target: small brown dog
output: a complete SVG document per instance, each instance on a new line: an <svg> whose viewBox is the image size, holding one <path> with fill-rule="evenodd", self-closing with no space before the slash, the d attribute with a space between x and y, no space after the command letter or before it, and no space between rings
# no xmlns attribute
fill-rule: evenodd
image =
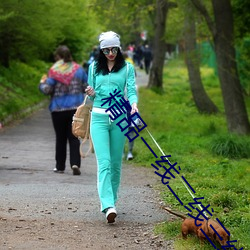
<svg viewBox="0 0 250 250"><path fill-rule="evenodd" d="M170 209L166 207L163 207L163 209L174 215L179 217L183 219L184 220L181 226L182 237L185 239L187 239L187 235L191 234L195 235L202 241L207 238L203 235L204 234L198 232L201 227L206 234L208 231L207 226L207 222L205 221L199 221L198 224L201 223L200 227L195 225L195 220L191 218L187 218L185 215L175 212Z"/></svg>
<svg viewBox="0 0 250 250"><path fill-rule="evenodd" d="M207 238L206 237L202 232L200 229L202 229L205 233L212 241L216 241L222 246L227 244L227 241L231 240L230 239L230 237L220 224L214 220L210 219L200 222L199 220L198 224L201 223L201 225L196 227L194 219L190 218L188 218L184 215L173 211L170 209L166 207L162 207L162 208L170 213L183 219L184 219L183 224L182 222L181 230L183 238L186 239L188 234L194 234L201 240L199 241L203 241ZM212 225L214 229L215 229L222 239L223 240L221 240L212 228L211 225Z"/></svg>
<svg viewBox="0 0 250 250"><path fill-rule="evenodd" d="M208 235L210 239L216 241L222 246L227 244L227 240L228 242L230 239L230 237L220 224L217 221L210 219L208 221ZM222 241L215 232L210 225L214 226L213 227L217 232L222 239Z"/></svg>

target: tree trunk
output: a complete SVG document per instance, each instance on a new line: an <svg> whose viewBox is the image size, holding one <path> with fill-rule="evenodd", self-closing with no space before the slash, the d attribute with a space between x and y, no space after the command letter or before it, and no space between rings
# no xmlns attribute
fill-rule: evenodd
<svg viewBox="0 0 250 250"><path fill-rule="evenodd" d="M228 128L230 132L234 132L240 134L246 134L250 133L250 126L249 122L243 94L239 79L237 68L235 50L234 46L233 27L233 20L232 9L230 4L230 0L212 0L213 8L215 19L215 26L216 32L213 37L214 41L216 55L218 67L218 73L221 85L222 92L225 110L227 121Z"/></svg>
<svg viewBox="0 0 250 250"><path fill-rule="evenodd" d="M153 59L152 66L150 71L148 87L150 88L152 87L156 87L162 89L163 87L163 79L162 81L163 73L163 69L165 57L166 49L166 44L164 40L165 29L166 25L166 20L168 9L168 1L166 0L157 0L156 12L155 23L155 34L153 46Z"/></svg>
<svg viewBox="0 0 250 250"><path fill-rule="evenodd" d="M187 9L185 21L185 49L186 61L188 72L190 85L193 98L197 108L200 113L206 113L210 114L219 112L216 106L211 100L207 94L202 83L200 72L200 58L196 46L196 35L195 18L189 14L193 11L192 6L187 6Z"/></svg>

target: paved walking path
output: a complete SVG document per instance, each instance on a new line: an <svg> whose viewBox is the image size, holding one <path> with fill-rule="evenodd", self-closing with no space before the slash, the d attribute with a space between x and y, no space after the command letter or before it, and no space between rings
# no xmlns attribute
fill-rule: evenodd
<svg viewBox="0 0 250 250"><path fill-rule="evenodd" d="M118 213L117 221L114 226L107 225L104 215L100 213L99 202L96 185L96 162L94 153L82 160L82 176L73 176L68 162L65 174L57 174L52 171L55 165L54 156L54 133L49 112L46 107L11 127L0 129L0 249L102 249L166 249L167 244L170 248L171 242L164 242L153 235L153 227L155 223L167 220L167 214L159 208L158 192L151 187L159 181L151 168L135 167L124 164L123 169L123 176L119 201L117 205ZM146 74L140 73L137 78L140 86L144 85L147 78Z"/></svg>

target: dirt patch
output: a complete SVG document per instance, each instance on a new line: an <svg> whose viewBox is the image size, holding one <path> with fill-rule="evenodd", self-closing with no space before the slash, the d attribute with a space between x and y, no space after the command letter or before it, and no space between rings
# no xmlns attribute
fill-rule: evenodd
<svg viewBox="0 0 250 250"><path fill-rule="evenodd" d="M119 222L113 225L108 225L103 222L73 222L61 220L59 221L43 219L44 220L27 220L9 217L0 220L1 234L0 241L1 239L1 249L51 249L55 250L68 249L131 249L171 249L171 242L165 242L157 236L153 235L153 225L148 224Z"/></svg>

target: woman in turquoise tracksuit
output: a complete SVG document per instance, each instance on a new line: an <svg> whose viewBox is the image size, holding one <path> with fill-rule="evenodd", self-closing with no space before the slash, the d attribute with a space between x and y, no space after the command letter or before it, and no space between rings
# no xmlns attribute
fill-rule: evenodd
<svg viewBox="0 0 250 250"><path fill-rule="evenodd" d="M90 130L96 156L98 168L97 179L97 185L101 206L101 211L105 213L108 223L113 223L117 215L115 206L117 199L117 195L120 183L122 158L126 136L124 135L128 130L121 132L121 128L116 124L122 119L126 117L126 112L113 121L112 116L105 112L107 108L113 105L116 101L106 102L105 98L110 98L110 94L114 94L116 91L120 91L123 97L125 90L132 109L131 114L138 112L137 105L137 97L135 85L135 73L133 65L126 63L121 53L119 35L111 31L102 33L99 37L100 47L100 51L98 59L89 66L88 82L89 86L87 87L86 92L94 102L91 118L91 125ZM124 121L121 124L123 128L127 125ZM116 100L119 102L119 98Z"/></svg>

